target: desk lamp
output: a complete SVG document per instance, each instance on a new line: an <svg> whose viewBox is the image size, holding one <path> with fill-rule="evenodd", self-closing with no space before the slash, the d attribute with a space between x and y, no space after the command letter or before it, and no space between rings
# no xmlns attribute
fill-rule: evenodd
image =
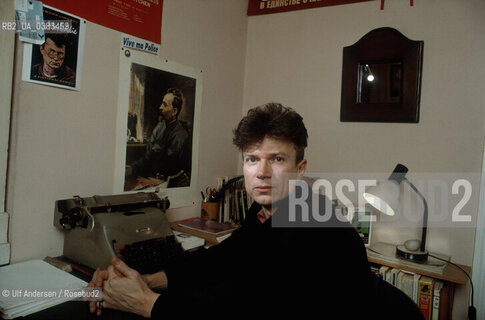
<svg viewBox="0 0 485 320"><path fill-rule="evenodd" d="M424 205L424 209L422 235L420 245L418 240L407 240L404 245L398 245L396 248L396 254L399 256L410 260L423 262L427 261L428 253L425 249L428 217L428 206L424 197L410 181L405 176L408 171L408 168L401 164L397 164L397 165L387 181L380 183L375 186L368 188L363 195L366 201L378 210L387 215L394 216L399 206L400 198L400 184L404 181L415 191L422 200Z"/></svg>

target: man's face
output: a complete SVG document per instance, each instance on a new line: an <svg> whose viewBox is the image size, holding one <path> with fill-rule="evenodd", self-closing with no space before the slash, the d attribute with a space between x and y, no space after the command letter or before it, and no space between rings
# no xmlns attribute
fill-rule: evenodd
<svg viewBox="0 0 485 320"><path fill-rule="evenodd" d="M57 69L61 67L64 61L65 55L65 44L59 47L49 38L47 38L43 46L40 47L40 51L43 57L44 64L46 64L53 69Z"/></svg>
<svg viewBox="0 0 485 320"><path fill-rule="evenodd" d="M306 160L301 160L298 164L296 161L296 150L293 143L273 138L266 136L261 142L252 145L246 148L243 152L243 167L246 191L253 199L265 208L270 208L272 203L282 199L288 195L288 177L291 175L303 174L306 168Z"/></svg>
<svg viewBox="0 0 485 320"><path fill-rule="evenodd" d="M174 99L174 95L171 93L167 93L164 97L160 106L160 113L163 119L168 120L170 120L175 117L176 113L177 113L177 109L173 107L172 103Z"/></svg>

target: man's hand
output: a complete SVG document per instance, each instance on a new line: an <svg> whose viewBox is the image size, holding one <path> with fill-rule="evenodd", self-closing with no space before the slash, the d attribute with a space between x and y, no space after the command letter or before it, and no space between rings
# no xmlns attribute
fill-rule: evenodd
<svg viewBox="0 0 485 320"><path fill-rule="evenodd" d="M87 286L88 287L101 287L103 286L103 282L108 279L108 271L97 268L97 269L94 274L92 279ZM89 304L90 312L92 313L96 312L99 317L101 314L101 309L96 308L98 307L97 301L90 301Z"/></svg>
<svg viewBox="0 0 485 320"><path fill-rule="evenodd" d="M140 275L149 288L153 290L162 290L167 288L167 278L165 272L158 272L154 274L150 274ZM103 287L104 281L108 280L108 271L98 268L94 274L92 280L86 287ZM89 303L90 313L96 313L99 317L103 311L97 307L99 306L97 301L90 301ZM123 276L122 272L121 274L116 268L114 270L119 276Z"/></svg>
<svg viewBox="0 0 485 320"><path fill-rule="evenodd" d="M109 266L107 271L108 275L107 280L104 281L103 290L103 306L105 307L138 314L145 317L150 317L153 306L159 295L151 290L139 273L135 270L130 268L122 261L115 256L112 260L112 265ZM101 275L104 277L104 273Z"/></svg>
<svg viewBox="0 0 485 320"><path fill-rule="evenodd" d="M142 278L151 290L162 290L167 288L167 284L168 284L167 278L165 272L159 272L152 274L148 274L142 275Z"/></svg>

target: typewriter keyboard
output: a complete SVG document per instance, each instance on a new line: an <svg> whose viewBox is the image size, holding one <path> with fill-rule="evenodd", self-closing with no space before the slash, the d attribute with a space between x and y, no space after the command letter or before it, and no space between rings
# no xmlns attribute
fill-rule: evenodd
<svg viewBox="0 0 485 320"><path fill-rule="evenodd" d="M167 237L147 240L133 243L129 245L120 246L120 252L122 259L127 265L136 270L141 274L152 273L158 272L164 268L170 260L183 255L183 249L180 243L177 242L174 236L169 236Z"/></svg>

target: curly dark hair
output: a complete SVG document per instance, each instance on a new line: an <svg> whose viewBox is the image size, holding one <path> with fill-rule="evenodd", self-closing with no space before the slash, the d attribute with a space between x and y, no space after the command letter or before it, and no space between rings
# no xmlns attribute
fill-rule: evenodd
<svg viewBox="0 0 485 320"><path fill-rule="evenodd" d="M307 141L308 135L302 117L292 109L284 106L278 103L268 103L263 105L250 109L247 114L239 123L236 129L233 130L233 143L242 151L252 144L260 142L267 136L277 139L293 143L297 153L296 161L299 162L304 158L304 150L307 146Z"/></svg>
<svg viewBox="0 0 485 320"><path fill-rule="evenodd" d="M45 36L46 40L48 38L52 40L56 46L60 48L61 47L64 45L66 48L66 50L70 47L71 43L69 37L66 35L68 34L60 33L46 33ZM43 49L45 46L45 42L41 46Z"/></svg>

